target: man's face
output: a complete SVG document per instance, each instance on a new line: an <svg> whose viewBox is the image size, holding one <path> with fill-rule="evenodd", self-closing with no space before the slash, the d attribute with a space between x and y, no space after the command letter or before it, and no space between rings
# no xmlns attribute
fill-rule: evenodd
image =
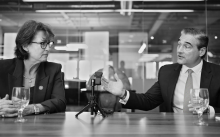
<svg viewBox="0 0 220 137"><path fill-rule="evenodd" d="M190 34L186 34L182 33L179 39L177 49L177 61L179 64L186 65L186 66L191 68L199 64L201 60L201 56L205 55L204 48L199 50L197 46L199 44L199 40L194 36Z"/></svg>

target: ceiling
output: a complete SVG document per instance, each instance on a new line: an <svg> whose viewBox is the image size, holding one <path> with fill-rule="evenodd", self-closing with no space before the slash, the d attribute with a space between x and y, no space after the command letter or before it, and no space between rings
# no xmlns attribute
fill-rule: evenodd
<svg viewBox="0 0 220 137"><path fill-rule="evenodd" d="M172 46L175 41L177 41L181 30L186 27L194 27L202 29L207 32L210 38L209 49L216 57L212 59L217 61L220 56L220 0L213 0L189 2L182 2L178 1L168 2L158 2L136 1L132 1L131 9L136 10L144 10L141 12L132 12L130 16L126 11L123 16L118 10L124 10L129 9L129 2L123 2L114 0L104 1L87 1L61 2L24 2L21 0L0 0L0 25L2 28L3 32L16 32L21 25L26 21L32 19L48 24L52 27L56 35L56 39L61 41L61 43L56 41L56 45L64 45L68 42L72 41L76 41L83 37L80 34L85 31L109 31L110 37L110 52L117 52L117 46L120 42L118 36L119 32L147 32L149 35L149 52L153 53L172 52ZM184 10L189 9L195 12L145 12L145 10L158 10L160 9ZM59 12L35 12L40 10L48 11L49 10L59 10ZM138 41L130 40L125 44L131 45ZM155 36L153 40L150 39L151 36ZM215 39L214 36L218 36L218 39Z"/></svg>

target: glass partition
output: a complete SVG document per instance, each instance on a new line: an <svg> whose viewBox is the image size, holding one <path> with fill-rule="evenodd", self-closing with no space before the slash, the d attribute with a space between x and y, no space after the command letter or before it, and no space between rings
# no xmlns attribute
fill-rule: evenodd
<svg viewBox="0 0 220 137"><path fill-rule="evenodd" d="M108 65L113 66L116 72L121 74L128 79L131 85L130 89L134 90L138 93L145 93L157 79L157 75L160 67L166 64L176 63L176 49L177 43L181 30L186 27L194 27L206 31L210 39L207 60L219 64L220 62L220 49L219 45L220 29L220 10L219 1L211 0L206 1L202 0L151 1L115 1L111 0L107 1L82 1L66 2L62 1L58 2L34 2L28 1L16 0L12 3L6 1L0 2L0 55L1 59L11 58L12 54L7 53L8 49L12 50L16 44L11 43L14 39L10 38L16 33L18 29L25 21L33 19L47 24L52 28L55 34L55 44L51 51L48 61L56 62L62 64L62 71L65 73L66 89L75 89L80 94L82 89L86 90L86 84L93 73L100 69L104 68ZM78 81L81 84L73 84ZM80 100L76 103L80 104Z"/></svg>

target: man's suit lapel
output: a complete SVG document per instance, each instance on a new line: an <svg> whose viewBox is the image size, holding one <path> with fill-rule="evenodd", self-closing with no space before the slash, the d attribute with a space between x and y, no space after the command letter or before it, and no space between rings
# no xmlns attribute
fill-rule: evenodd
<svg viewBox="0 0 220 137"><path fill-rule="evenodd" d="M39 66L37 73L36 82L35 81L34 96L33 103L42 102L44 101L45 96L48 84L49 76L46 76L45 70L45 66L43 65L46 63L41 63Z"/></svg>
<svg viewBox="0 0 220 137"><path fill-rule="evenodd" d="M170 74L168 79L169 79L168 89L167 90L167 96L169 99L168 98L169 104L169 108L167 108L171 111L172 111L173 101L174 91L179 77L182 66L183 65L177 65Z"/></svg>
<svg viewBox="0 0 220 137"><path fill-rule="evenodd" d="M12 91L13 87L22 87L23 85L23 75L24 65L23 60L16 59L15 69L13 73L14 74L10 74L9 72L8 76L8 80L9 86L8 84L9 88L9 97L11 98Z"/></svg>
<svg viewBox="0 0 220 137"><path fill-rule="evenodd" d="M200 87L201 88L209 88L210 83L213 75L211 72L212 72L210 68L210 67L206 61L203 61L203 65L201 74Z"/></svg>

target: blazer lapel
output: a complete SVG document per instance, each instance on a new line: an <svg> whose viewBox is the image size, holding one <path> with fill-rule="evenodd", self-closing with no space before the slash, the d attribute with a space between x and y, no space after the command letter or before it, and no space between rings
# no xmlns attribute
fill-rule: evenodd
<svg viewBox="0 0 220 137"><path fill-rule="evenodd" d="M16 63L14 72L12 73L14 74L10 74L9 72L8 76L8 80L9 86L8 84L9 92L9 97L11 98L12 91L13 87L22 87L23 85L23 73L24 67L23 60L16 59Z"/></svg>
<svg viewBox="0 0 220 137"><path fill-rule="evenodd" d="M44 63L41 63L39 66L37 73L35 86L34 90L34 94L33 103L43 102L45 97L46 92L49 78L49 76L46 76Z"/></svg>
<svg viewBox="0 0 220 137"><path fill-rule="evenodd" d="M170 73L169 78L169 82L167 91L167 95L169 103L168 107L169 106L168 110L172 111L173 101L174 91L179 77L180 71L182 67L182 65L178 65L178 66L174 68L174 70Z"/></svg>
<svg viewBox="0 0 220 137"><path fill-rule="evenodd" d="M200 87L201 88L209 88L209 87L211 80L211 79L213 75L211 72L211 71L210 67L206 61L203 61L203 65L201 74Z"/></svg>

